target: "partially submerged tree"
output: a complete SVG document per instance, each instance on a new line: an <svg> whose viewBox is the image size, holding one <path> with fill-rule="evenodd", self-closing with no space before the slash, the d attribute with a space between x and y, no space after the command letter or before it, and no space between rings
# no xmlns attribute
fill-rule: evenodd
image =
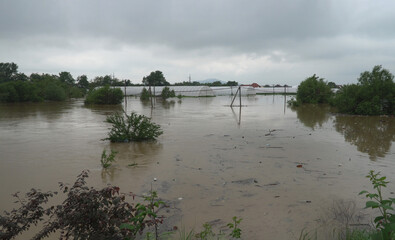
<svg viewBox="0 0 395 240"><path fill-rule="evenodd" d="M159 125L152 122L151 123L151 119L143 115L140 115L134 112L129 115L128 116L125 112L123 117L120 113L116 113L107 117L106 122L112 124L112 128L108 134L109 137L103 140L109 140L112 142L124 142L137 141L154 140L163 133Z"/></svg>
<svg viewBox="0 0 395 240"><path fill-rule="evenodd" d="M175 92L174 90L170 90L170 88L166 86L166 87L163 88L161 94L162 99L166 99L170 98L175 97Z"/></svg>
<svg viewBox="0 0 395 240"><path fill-rule="evenodd" d="M308 78L301 82L298 88L296 96L296 101L303 104L304 103L328 103L333 93L332 93L331 89L328 85L324 80L323 78L320 78L314 74L314 75Z"/></svg>
<svg viewBox="0 0 395 240"><path fill-rule="evenodd" d="M148 101L150 99L151 95L149 91L144 87L142 91L140 96L140 100L144 101Z"/></svg>
<svg viewBox="0 0 395 240"><path fill-rule="evenodd" d="M123 99L123 93L121 89L119 88L110 88L109 86L105 86L98 89L95 89L89 92L85 100L85 104L111 104L115 105L121 103Z"/></svg>
<svg viewBox="0 0 395 240"><path fill-rule="evenodd" d="M143 81L142 81L144 85L153 86L169 86L170 84L171 83L167 82L162 72L157 70L157 71L149 73L151 74L143 78Z"/></svg>
<svg viewBox="0 0 395 240"><path fill-rule="evenodd" d="M352 84L343 86L337 93L333 101L333 105L337 107L340 112L345 113L365 115L380 115L384 114L391 115L395 115L395 82L393 81L394 77L387 69L384 69L379 65L374 67L371 72L367 71L361 73L358 79L358 84Z"/></svg>

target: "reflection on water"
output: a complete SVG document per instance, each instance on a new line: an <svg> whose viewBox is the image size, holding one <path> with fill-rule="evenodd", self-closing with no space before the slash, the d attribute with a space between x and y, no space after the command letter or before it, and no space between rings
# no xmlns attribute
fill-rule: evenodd
<svg viewBox="0 0 395 240"><path fill-rule="evenodd" d="M344 135L345 140L356 146L359 151L368 154L371 160L375 161L379 157L384 157L389 151L394 140L395 142L395 123L394 118L382 117L374 117L370 116L366 117L362 116L344 116L336 116L335 125L336 130Z"/></svg>
<svg viewBox="0 0 395 240"><path fill-rule="evenodd" d="M313 130L318 127L322 127L323 124L328 121L331 115L330 114L330 107L329 105L315 104L303 104L303 105L296 107L291 107L291 111L296 111L298 119L307 127L311 128Z"/></svg>
<svg viewBox="0 0 395 240"><path fill-rule="evenodd" d="M175 106L175 101L173 100L165 100L161 99L157 102L160 102L163 108L165 109L169 109Z"/></svg>
<svg viewBox="0 0 395 240"><path fill-rule="evenodd" d="M90 109L93 112L98 114L107 115L111 114L115 112L122 112L123 110L123 109L122 105L97 105L94 104L90 105L84 105L84 108Z"/></svg>
<svg viewBox="0 0 395 240"><path fill-rule="evenodd" d="M232 111L233 115L234 118L237 123L238 127L240 127L241 123L241 116L242 108L244 107L239 107L238 112L238 117L236 114L235 109L234 111L233 107L230 107Z"/></svg>
<svg viewBox="0 0 395 240"><path fill-rule="evenodd" d="M67 112L69 110L75 106L76 102L72 101L70 102L51 102L29 103L16 103L6 104L0 103L0 118L7 119L21 118L36 117L43 117L49 120L55 120L61 117L63 113Z"/></svg>

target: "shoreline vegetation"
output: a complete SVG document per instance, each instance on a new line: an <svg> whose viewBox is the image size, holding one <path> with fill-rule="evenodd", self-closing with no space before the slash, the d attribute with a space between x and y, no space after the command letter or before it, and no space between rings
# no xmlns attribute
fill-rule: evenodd
<svg viewBox="0 0 395 240"><path fill-rule="evenodd" d="M357 84L349 84L342 87L335 93L332 92L328 83L324 81L324 79L314 75L302 81L298 88L296 99L291 99L288 103L290 106L297 107L303 104L329 104L336 108L337 112L342 114L361 115L366 115L370 116L377 115L382 115L395 116L395 87L394 76L387 70L382 68L382 66L374 66L371 72L367 71L361 73Z"/></svg>
<svg viewBox="0 0 395 240"><path fill-rule="evenodd" d="M120 104L124 96L120 88L110 88L113 86L144 86L155 91L155 86L170 86L170 84L166 79L161 71L152 72L147 76L143 77L142 84L134 84L128 79L121 80L109 75L96 77L92 80L88 82L87 75L78 76L76 80L69 72L60 72L59 75L41 74L34 73L27 77L24 73L18 72L18 65L14 63L0 63L0 102L29 102L52 101L64 101L70 98L81 98L86 97L85 104ZM336 108L339 113L359 115L395 115L395 89L394 76L387 70L378 65L373 67L372 72L366 71L360 74L356 84L348 84L341 87L334 93L331 89L339 87L333 82L327 82L322 78L315 75L307 78L299 84L295 99L291 99L288 103L292 106L296 107L302 104L309 103L316 104L327 103ZM199 85L216 86L238 86L238 82L232 81L225 83L217 81L211 83L185 82L175 83L174 86L195 86ZM293 93L257 93L260 95L296 95ZM174 97L171 92L167 91L162 97L163 99ZM149 98L149 94L146 93L142 99Z"/></svg>

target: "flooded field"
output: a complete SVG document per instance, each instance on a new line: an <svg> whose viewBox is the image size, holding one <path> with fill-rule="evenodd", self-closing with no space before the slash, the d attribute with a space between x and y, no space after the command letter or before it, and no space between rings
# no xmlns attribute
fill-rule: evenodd
<svg viewBox="0 0 395 240"><path fill-rule="evenodd" d="M160 197L171 203L169 225L164 227L178 226L199 231L203 222L212 222L216 229L221 228L235 216L243 218L241 225L243 239L297 239L302 229L312 230L321 228L332 220L330 212L338 202L353 202L361 223L370 223L371 219L363 211L365 199L357 194L363 189L371 190L370 183L364 176L371 170L381 171L392 182L386 192L389 196L395 192L395 119L390 117L371 117L333 115L329 107L308 105L293 110L287 107L283 96L259 96L242 98L243 107L230 108L231 97L223 96L211 98L188 98L166 102L158 101L154 109L132 97L128 98L127 113L133 111L150 117L161 126L164 132L157 142L141 143L112 143L100 140L107 137L109 124L104 123L105 116L115 111L121 111L123 107L85 107L82 100L59 103L0 104L0 180L2 184L0 191L0 211L9 210L13 206L11 194L17 191L25 192L34 187L44 190L58 190L58 182L73 183L77 175L86 168L90 171L89 186L102 187L109 183L119 186L123 192L146 193L152 188L157 191ZM100 157L103 149L119 151L115 165L104 172L100 165Z"/></svg>

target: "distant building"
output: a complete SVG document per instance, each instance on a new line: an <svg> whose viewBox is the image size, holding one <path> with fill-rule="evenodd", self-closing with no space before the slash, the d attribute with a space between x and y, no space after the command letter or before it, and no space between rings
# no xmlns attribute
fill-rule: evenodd
<svg viewBox="0 0 395 240"><path fill-rule="evenodd" d="M260 85L256 83L254 83L250 84L249 85L247 84L239 85L242 86L247 86L255 88L260 88L261 86Z"/></svg>

